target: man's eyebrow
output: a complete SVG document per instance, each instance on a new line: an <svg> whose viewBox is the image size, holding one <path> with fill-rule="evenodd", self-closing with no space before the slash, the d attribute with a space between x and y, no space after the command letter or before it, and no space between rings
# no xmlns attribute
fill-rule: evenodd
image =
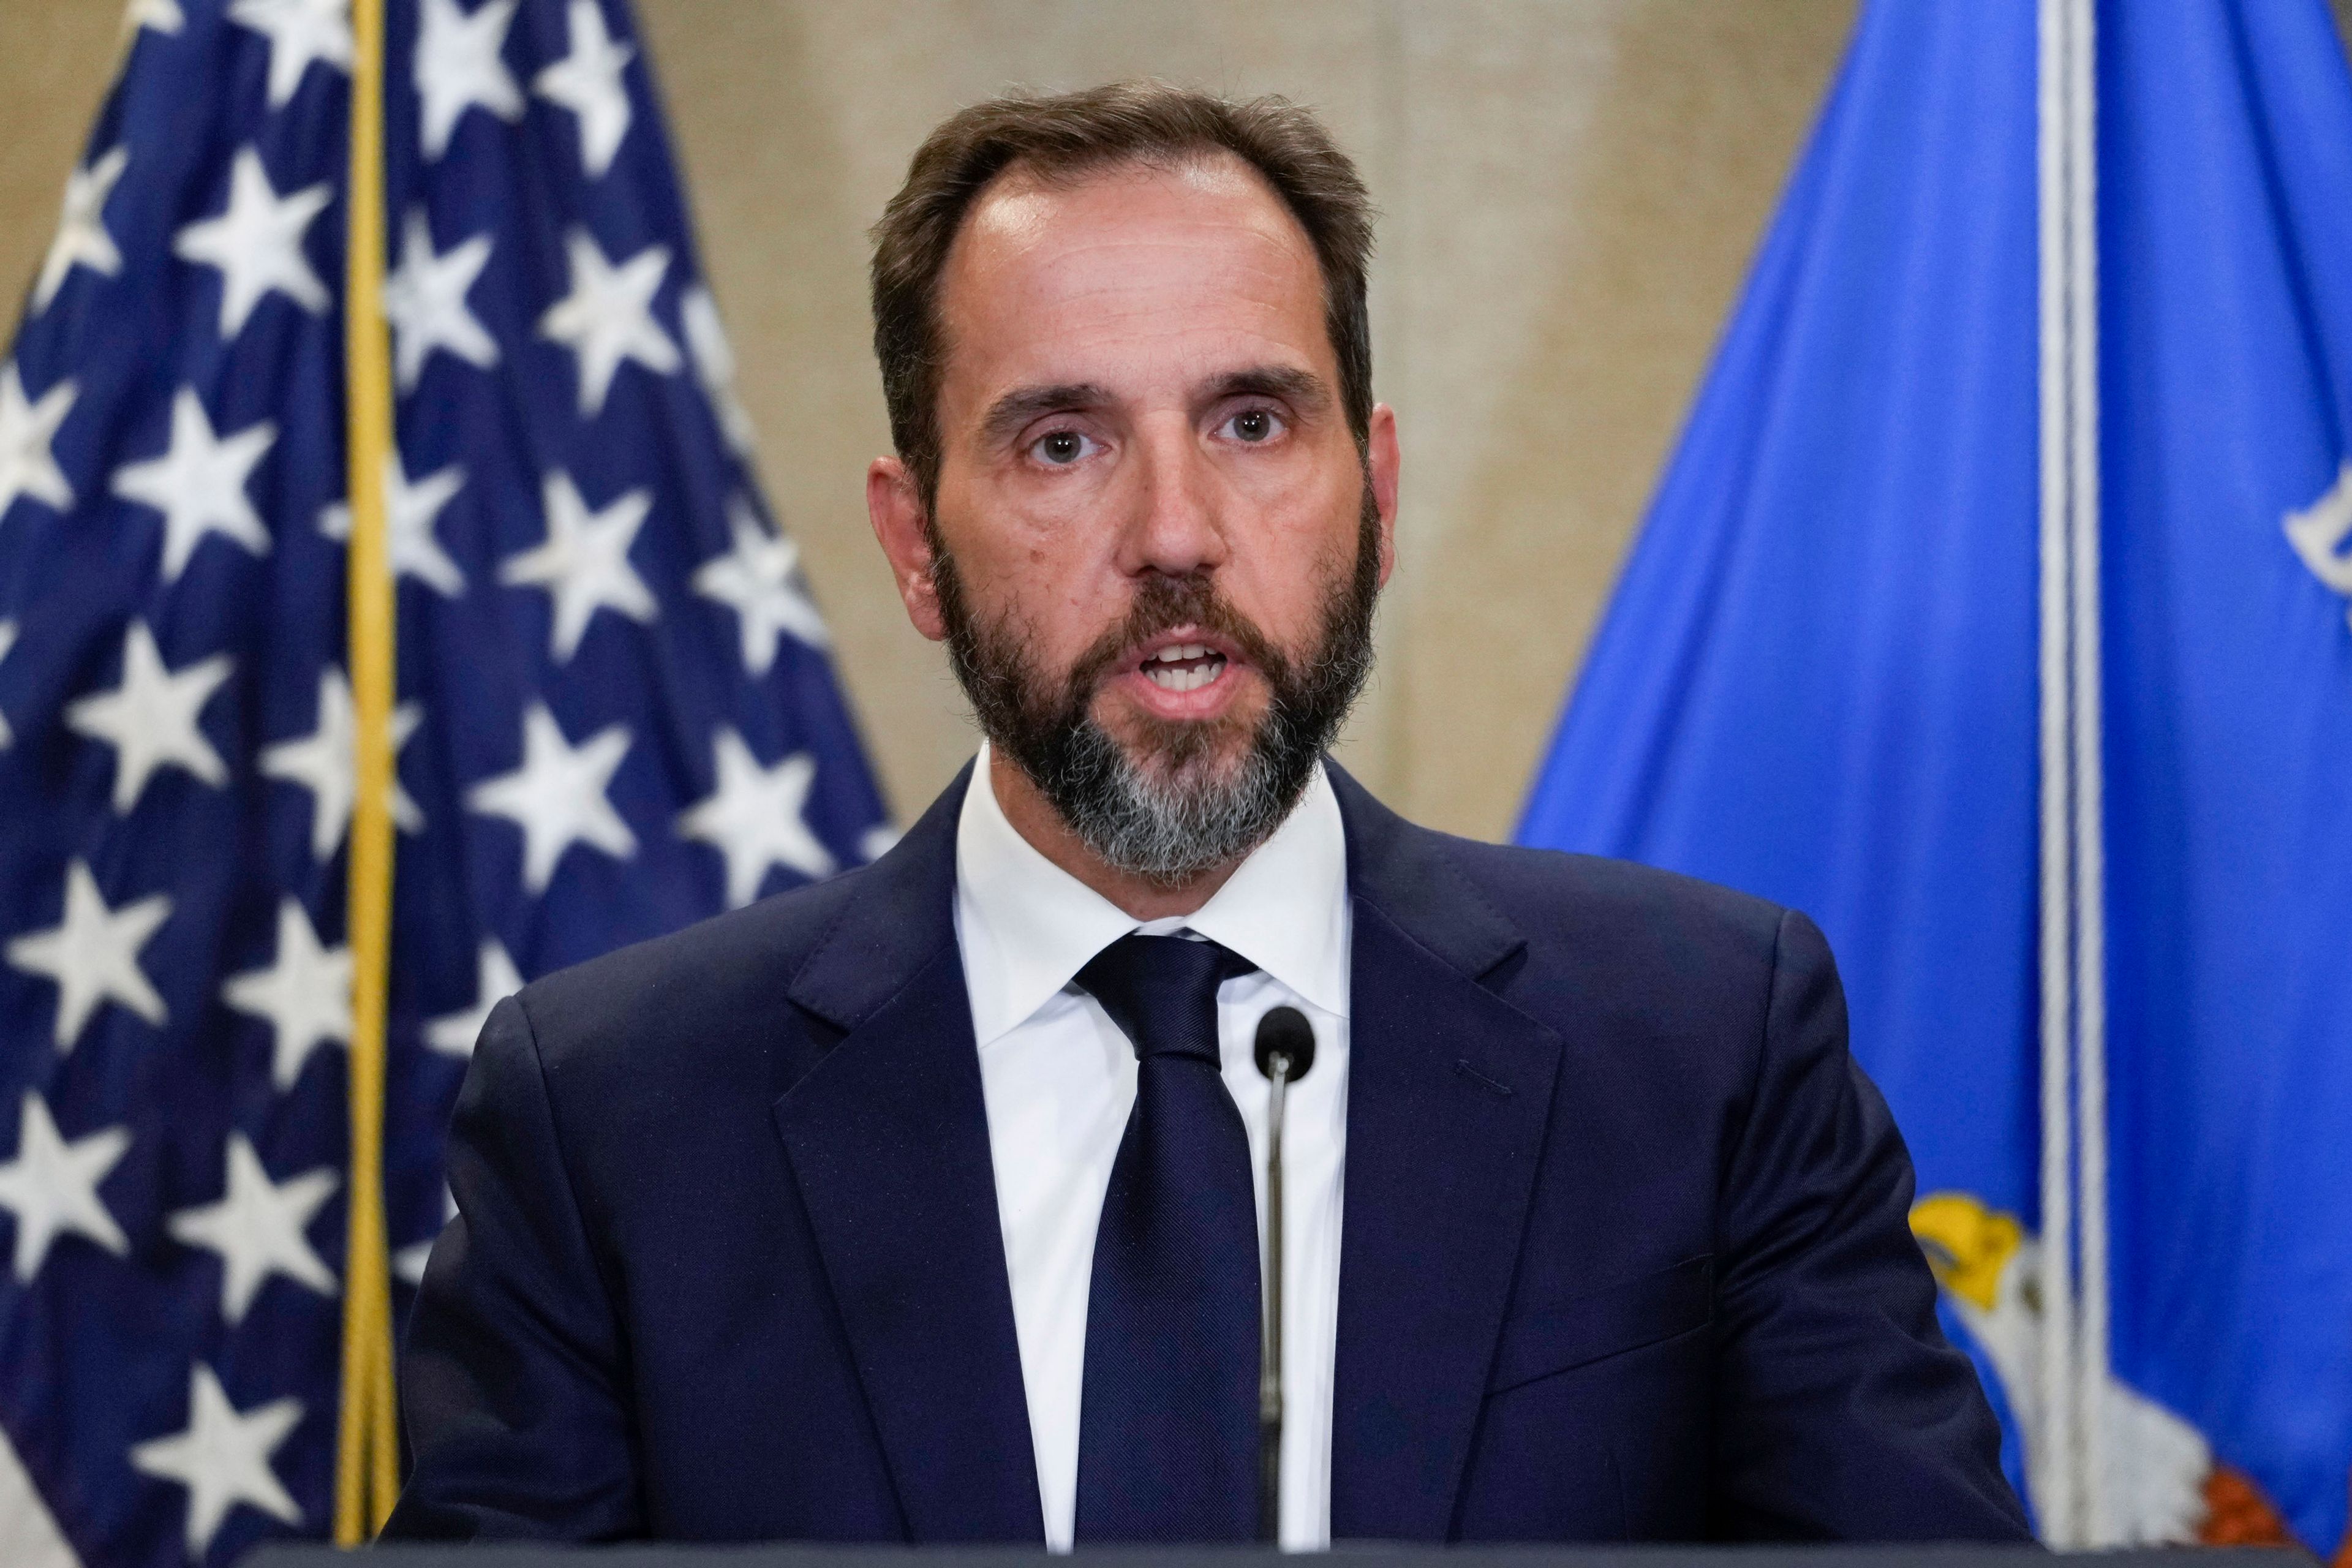
<svg viewBox="0 0 2352 1568"><path fill-rule="evenodd" d="M1100 408L1113 400L1108 390L1098 384L1081 383L1018 387L999 397L989 408L979 429L983 446L992 447L1014 434L1032 420L1047 414Z"/></svg>
<svg viewBox="0 0 2352 1568"><path fill-rule="evenodd" d="M1255 395L1281 399L1304 413L1320 413L1334 401L1329 388L1321 377L1306 369L1279 365L1260 365L1229 372L1212 379L1202 386L1198 400L1204 405L1237 396Z"/></svg>
<svg viewBox="0 0 2352 1568"><path fill-rule="evenodd" d="M1116 401L1108 388L1094 383L1068 383L1013 388L991 405L980 425L982 446L992 447L1010 437L1033 420L1047 414L1099 409ZM1323 379L1309 371L1291 366L1266 364L1233 370L1209 379L1195 395L1202 406L1234 397L1254 395L1281 399L1305 413L1318 413L1332 405L1332 393Z"/></svg>

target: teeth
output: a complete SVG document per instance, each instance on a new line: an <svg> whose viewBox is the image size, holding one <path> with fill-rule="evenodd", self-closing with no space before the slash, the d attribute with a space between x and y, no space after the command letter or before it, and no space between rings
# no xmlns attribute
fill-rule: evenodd
<svg viewBox="0 0 2352 1568"><path fill-rule="evenodd" d="M1175 650L1165 650L1145 663L1143 673L1157 688L1172 692L1187 692L1203 687L1218 678L1227 660L1200 645L1187 645Z"/></svg>

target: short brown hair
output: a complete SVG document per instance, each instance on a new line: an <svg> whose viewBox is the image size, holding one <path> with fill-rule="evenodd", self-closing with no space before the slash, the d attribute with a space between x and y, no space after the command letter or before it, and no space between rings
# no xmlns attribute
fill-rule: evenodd
<svg viewBox="0 0 2352 1568"><path fill-rule="evenodd" d="M1366 294L1375 212L1355 166L1311 111L1273 95L1241 102L1160 82L1138 79L1055 96L1006 96L968 107L938 126L911 159L907 179L875 226L871 280L876 346L895 444L929 504L935 493L941 454L937 400L944 351L938 305L940 279L966 213L992 179L1016 165L1046 179L1069 178L1120 163L1172 163L1220 151L1240 157L1265 180L1304 229L1317 255L1323 283L1327 327L1338 363L1342 407L1360 448L1368 439L1371 404L1371 357Z"/></svg>

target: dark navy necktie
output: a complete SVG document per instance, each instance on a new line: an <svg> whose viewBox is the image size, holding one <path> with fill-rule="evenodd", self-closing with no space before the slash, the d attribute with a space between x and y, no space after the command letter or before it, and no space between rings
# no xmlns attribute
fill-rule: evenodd
<svg viewBox="0 0 2352 1568"><path fill-rule="evenodd" d="M1258 1228L1246 1131L1222 1077L1215 997L1220 983L1255 967L1215 943L1130 933L1100 953L1076 977L1133 1044L1139 1058L1138 1093L1112 1170L1097 1238L1087 1317L1075 1529L1076 1542L1196 1542L1253 1539L1257 1518L1257 1406L1261 1321Z"/></svg>

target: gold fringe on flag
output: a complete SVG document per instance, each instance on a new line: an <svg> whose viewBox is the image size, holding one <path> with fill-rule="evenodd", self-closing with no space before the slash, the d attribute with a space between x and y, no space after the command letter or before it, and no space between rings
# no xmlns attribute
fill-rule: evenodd
<svg viewBox="0 0 2352 1568"><path fill-rule="evenodd" d="M386 1226L382 1183L386 1007L391 931L394 832L390 808L394 784L391 720L394 699L394 601L386 545L386 476L394 453L389 343L381 299L386 250L383 182L383 0L354 0L344 310L350 530L348 550L348 661L356 716L355 799L350 834L348 940L353 965L349 1072L349 1203L334 1535L338 1545L361 1545L382 1528L398 1488Z"/></svg>

